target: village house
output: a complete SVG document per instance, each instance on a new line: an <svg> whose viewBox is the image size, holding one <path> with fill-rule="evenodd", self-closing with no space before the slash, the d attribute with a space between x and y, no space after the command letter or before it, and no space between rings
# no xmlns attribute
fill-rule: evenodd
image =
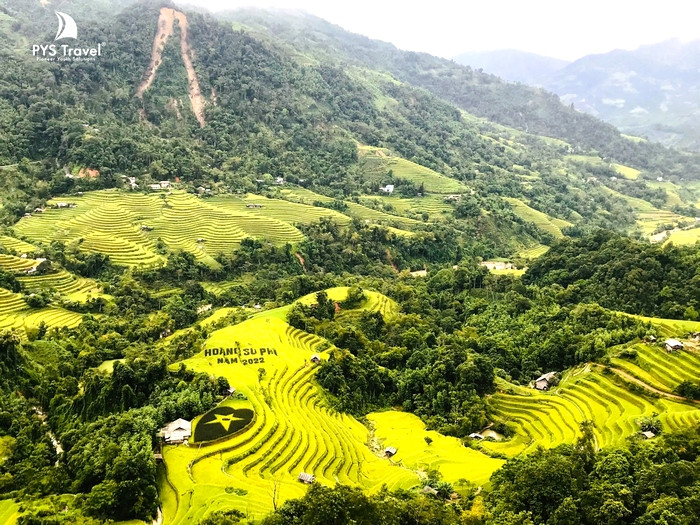
<svg viewBox="0 0 700 525"><path fill-rule="evenodd" d="M395 188L395 186L391 184L386 184L388 185L379 188L380 190L381 191L388 194L392 194Z"/></svg>
<svg viewBox="0 0 700 525"><path fill-rule="evenodd" d="M546 391L551 387L555 380L556 372L550 372L545 374L544 374L535 380L534 387L539 390Z"/></svg>
<svg viewBox="0 0 700 525"><path fill-rule="evenodd" d="M132 190L136 189L138 186L137 182L136 184L136 179L137 178L133 177L122 176L127 182L131 189Z"/></svg>
<svg viewBox="0 0 700 525"><path fill-rule="evenodd" d="M302 471L299 475L298 480L306 484L310 484L314 483L315 479L315 476L311 474L303 472Z"/></svg>
<svg viewBox="0 0 700 525"><path fill-rule="evenodd" d="M482 434L474 432L474 433L469 434L469 438L473 439L482 440L484 439L484 436Z"/></svg>
<svg viewBox="0 0 700 525"><path fill-rule="evenodd" d="M192 436L192 429L191 422L190 422L181 418L170 423L161 429L160 435L167 444L178 444L186 441Z"/></svg>
<svg viewBox="0 0 700 525"><path fill-rule="evenodd" d="M276 177L274 184L279 185L284 185L285 181L284 181L283 177Z"/></svg>
<svg viewBox="0 0 700 525"><path fill-rule="evenodd" d="M461 199L461 195L455 194L451 195L449 195L444 198L444 201L452 201L459 202Z"/></svg>
<svg viewBox="0 0 700 525"><path fill-rule="evenodd" d="M674 351L681 350L684 348L684 344L678 340L676 339L667 339L665 342L665 349L668 351Z"/></svg>
<svg viewBox="0 0 700 525"><path fill-rule="evenodd" d="M262 204L256 203L250 203L245 206L248 208L262 208L263 206Z"/></svg>
<svg viewBox="0 0 700 525"><path fill-rule="evenodd" d="M157 191L161 189L161 188L160 184L154 183L153 184L149 184L148 188L154 191Z"/></svg>
<svg viewBox="0 0 700 525"><path fill-rule="evenodd" d="M651 431L645 431L641 432L642 436L646 439L651 439L655 437L655 433Z"/></svg>
<svg viewBox="0 0 700 525"><path fill-rule="evenodd" d="M397 448L393 447L386 447L384 451L385 456L389 458L393 457L397 452Z"/></svg>
<svg viewBox="0 0 700 525"><path fill-rule="evenodd" d="M235 394L236 390L234 387L230 386L228 388L224 389L224 391L223 393L228 396L233 396L231 395Z"/></svg>
<svg viewBox="0 0 700 525"><path fill-rule="evenodd" d="M161 189L170 189L171 187L171 182L166 180L164 181L159 181L159 185Z"/></svg>
<svg viewBox="0 0 700 525"><path fill-rule="evenodd" d="M25 270L25 274L30 275L36 273L42 266L43 265L43 269L47 268L49 263L46 263L47 259L45 258L36 258L35 261L34 265L30 267Z"/></svg>
<svg viewBox="0 0 700 525"><path fill-rule="evenodd" d="M320 363L321 359L319 355L318 354L314 354L311 358L310 361L315 364L316 364Z"/></svg>
<svg viewBox="0 0 700 525"><path fill-rule="evenodd" d="M55 208L61 209L64 208L68 208L69 206L70 205L66 202L62 201L59 201L54 204Z"/></svg>
<svg viewBox="0 0 700 525"><path fill-rule="evenodd" d="M213 305L211 304L207 304L198 307L196 312L199 315L206 312L210 311L213 307Z"/></svg>
<svg viewBox="0 0 700 525"><path fill-rule="evenodd" d="M428 494L434 496L438 495L438 491L434 488L428 485L427 485L421 490L422 494Z"/></svg>

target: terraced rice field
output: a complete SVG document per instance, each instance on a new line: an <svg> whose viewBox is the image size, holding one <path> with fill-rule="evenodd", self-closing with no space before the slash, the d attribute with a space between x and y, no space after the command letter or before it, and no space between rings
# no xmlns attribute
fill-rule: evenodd
<svg viewBox="0 0 700 525"><path fill-rule="evenodd" d="M0 254L0 268L6 272L17 273L22 272L38 264L34 259L17 257L12 255Z"/></svg>
<svg viewBox="0 0 700 525"><path fill-rule="evenodd" d="M20 331L20 335L26 333L24 329L35 327L40 325L42 321L49 327L76 327L82 320L82 314L69 311L59 307L50 306L39 309L33 309L29 307L20 294L16 294L0 288L0 329L15 329Z"/></svg>
<svg viewBox="0 0 700 525"><path fill-rule="evenodd" d="M9 251L17 253L18 255L25 254L30 254L36 251L37 249L35 246L19 239L4 235L6 236L0 236L0 245Z"/></svg>
<svg viewBox="0 0 700 525"><path fill-rule="evenodd" d="M258 210L245 208L245 201L233 198L227 203L224 197L213 202L182 192L162 195L129 193L108 190L87 193L80 197L71 197L71 202L76 203L76 208L60 209L50 208L44 213L21 219L15 228L18 233L36 241L47 241L55 239L78 245L83 251L106 253L115 264L130 266L154 266L162 264L165 258L157 252L156 245L159 238L172 250L182 249L191 252L201 261L215 265L214 256L219 253L232 251L244 237L263 238L276 243L296 242L302 239L302 234L291 222L307 222L314 219L308 213L333 214L330 210L302 207L274 200L268 203L270 216L265 216L265 208Z"/></svg>
<svg viewBox="0 0 700 525"><path fill-rule="evenodd" d="M19 511L19 505L12 500L0 500L0 525L14 525L16 522L20 514Z"/></svg>
<svg viewBox="0 0 700 525"><path fill-rule="evenodd" d="M532 222L540 229L551 234L556 238L563 238L561 228L573 225L569 222L561 219L551 217L544 213L529 206L523 202L515 198L503 197L511 206L515 214L525 221Z"/></svg>
<svg viewBox="0 0 700 525"><path fill-rule="evenodd" d="M651 323L657 328L658 334L665 338L678 338L683 339L687 334L695 332L700 332L700 322L696 321L692 321L672 319L667 319L652 317L648 317L636 315L631 316L643 321Z"/></svg>
<svg viewBox="0 0 700 525"><path fill-rule="evenodd" d="M21 284L23 289L32 292L39 292L43 290L47 290L56 292L68 299L74 301L85 301L89 295L93 297L100 295L100 288L95 281L91 279L79 277L62 269L57 272L23 277L17 278Z"/></svg>
<svg viewBox="0 0 700 525"><path fill-rule="evenodd" d="M254 409L255 417L247 427L225 440L199 446L166 446L163 450L167 474L161 474L161 493L165 495L165 524L195 523L211 512L233 508L246 512L253 519L261 517L273 508L273 492L277 490L280 505L286 499L303 496L308 486L296 480L301 472L313 474L319 484L333 485L338 482L359 486L369 491L379 490L384 483L391 489L419 486L419 477L413 469L392 464L382 453L367 446L370 437L369 430L351 416L335 412L326 405L323 394L313 380L317 368L309 362L314 352L326 359L326 352L319 351L322 339L289 326L283 319L289 307L263 312L242 323L215 331L206 342L204 351L184 362L192 369L226 377ZM363 307L390 313L396 308L391 301L374 292ZM333 300L342 300L347 294L347 288L335 288L326 291ZM459 476L478 481L484 479L485 471L477 469ZM315 300L314 293L300 300L310 304ZM475 459L484 460L488 466L492 460L476 453ZM220 349L241 349L221 355ZM441 459L427 458L433 463Z"/></svg>
<svg viewBox="0 0 700 525"><path fill-rule="evenodd" d="M589 366L579 368L568 374L558 387L546 392L520 387L511 388L489 397L488 404L496 420L513 423L517 433L511 440L500 442L484 442L483 447L512 456L539 446L553 447L563 443L572 443L579 434L579 423L584 420L592 420L595 425L594 431L598 448L619 444L627 437L639 431L637 419L657 413L666 430L680 429L700 421L700 409L692 405L662 398L654 399L635 394L616 381L614 376L604 374Z"/></svg>
<svg viewBox="0 0 700 525"><path fill-rule="evenodd" d="M438 469L445 480L454 483L463 478L478 484L486 483L493 472L503 464L502 460L491 458L475 450L465 447L458 438L445 436L435 431L427 431L423 422L414 414L395 411L369 413L367 417L373 424L375 436L382 450L389 446L397 448L397 452L391 460L413 470ZM432 443L428 445L425 440L426 437L432 438Z"/></svg>
<svg viewBox="0 0 700 525"><path fill-rule="evenodd" d="M540 244L532 247L521 250L518 255L526 259L534 259L541 256L549 250L548 246Z"/></svg>
<svg viewBox="0 0 700 525"><path fill-rule="evenodd" d="M292 224L306 224L317 221L323 217L331 218L340 225L347 225L350 221L349 217L335 210L279 199L272 199L259 195L249 194L242 198L223 196L219 196L206 200L205 203L231 211L251 213L255 216L268 217ZM261 205L263 208L248 208L247 205Z"/></svg>
<svg viewBox="0 0 700 525"><path fill-rule="evenodd" d="M413 219L380 211L351 201L343 201L348 206L343 215L360 219L374 224L378 224L387 226L398 235L407 235L411 233L411 229L421 222ZM321 202L333 202L332 198L318 194L304 188L298 188L280 190L281 195L293 202L310 204L316 201ZM350 222L346 220L345 223Z"/></svg>
<svg viewBox="0 0 700 525"><path fill-rule="evenodd" d="M427 213L430 220L434 220L447 217L451 217L453 208L448 202L445 202L443 195L427 195L423 197L409 198L398 198L372 197L368 199L380 201L384 204L390 204L400 214L404 215L418 213L418 214Z"/></svg>
<svg viewBox="0 0 700 525"><path fill-rule="evenodd" d="M408 180L417 186L423 184L426 192L442 194L456 194L468 192L469 188L465 184L441 174L433 170L397 156L388 150L366 146L359 146L358 151L364 171L370 176L381 177L391 169L393 176L398 179Z"/></svg>
<svg viewBox="0 0 700 525"><path fill-rule="evenodd" d="M639 178L641 171L637 169L630 167L618 164L613 164L614 169L625 178L631 180L635 180Z"/></svg>
<svg viewBox="0 0 700 525"><path fill-rule="evenodd" d="M629 374L660 390L670 392L679 384L685 380L697 382L700 377L700 354L696 351L684 350L669 352L657 345L637 344L629 347L637 352L637 357L632 359L619 357L611 357L611 366L623 370Z"/></svg>
<svg viewBox="0 0 700 525"><path fill-rule="evenodd" d="M681 230L673 231L664 243L672 243L676 245L689 245L697 243L700 239L700 227L690 229L686 230Z"/></svg>

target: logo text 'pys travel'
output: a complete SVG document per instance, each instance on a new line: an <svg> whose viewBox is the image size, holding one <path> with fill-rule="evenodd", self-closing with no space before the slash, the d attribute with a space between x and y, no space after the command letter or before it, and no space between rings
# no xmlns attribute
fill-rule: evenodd
<svg viewBox="0 0 700 525"><path fill-rule="evenodd" d="M105 42L101 42L94 46L73 46L69 44L36 44L32 45L32 55L39 60L50 62L56 62L95 61L97 57L102 57L102 48ZM75 41L78 37L78 31L76 22L71 16L65 13L56 11L55 13L58 19L58 28L54 42L71 39Z"/></svg>

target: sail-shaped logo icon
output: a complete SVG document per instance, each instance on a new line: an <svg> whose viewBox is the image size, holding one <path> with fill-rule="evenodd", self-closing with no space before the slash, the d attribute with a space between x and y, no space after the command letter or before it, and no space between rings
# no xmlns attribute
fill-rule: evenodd
<svg viewBox="0 0 700 525"><path fill-rule="evenodd" d="M59 20L58 32L54 40L56 41L62 39L66 38L70 38L77 39L77 27L76 23L73 18L69 15L64 13L55 11L55 13Z"/></svg>

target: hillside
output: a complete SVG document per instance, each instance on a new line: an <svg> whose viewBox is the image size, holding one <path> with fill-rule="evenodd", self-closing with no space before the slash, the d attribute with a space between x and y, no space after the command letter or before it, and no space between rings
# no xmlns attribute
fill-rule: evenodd
<svg viewBox="0 0 700 525"><path fill-rule="evenodd" d="M422 88L476 116L532 133L562 139L578 148L598 150L602 155L634 166L668 173L687 163L697 173L698 161L677 153L665 152L657 145L630 140L622 135L614 127L564 104L551 92L523 85L508 83L487 72L476 71L469 67L422 53L401 51L390 44L350 33L325 21L306 14L280 14L258 10L240 10L227 15L237 24L271 33L293 47L302 56L310 55L317 60L334 60L343 65L354 65L387 71L400 81Z"/></svg>
<svg viewBox="0 0 700 525"><path fill-rule="evenodd" d="M629 136L560 102L556 96L443 60L354 35L310 15L252 10L216 15L164 1L5 1L0 6L0 322L0 524L284 525L345 523L395 525L594 525L600 523L650 524L669 507L680 525L694 524L700 443L697 336L700 301L698 278L699 157ZM59 6L79 27L69 60L50 60L53 40ZM665 352L663 339L682 340L683 351ZM72 59L94 45L101 50L84 60Z"/></svg>

